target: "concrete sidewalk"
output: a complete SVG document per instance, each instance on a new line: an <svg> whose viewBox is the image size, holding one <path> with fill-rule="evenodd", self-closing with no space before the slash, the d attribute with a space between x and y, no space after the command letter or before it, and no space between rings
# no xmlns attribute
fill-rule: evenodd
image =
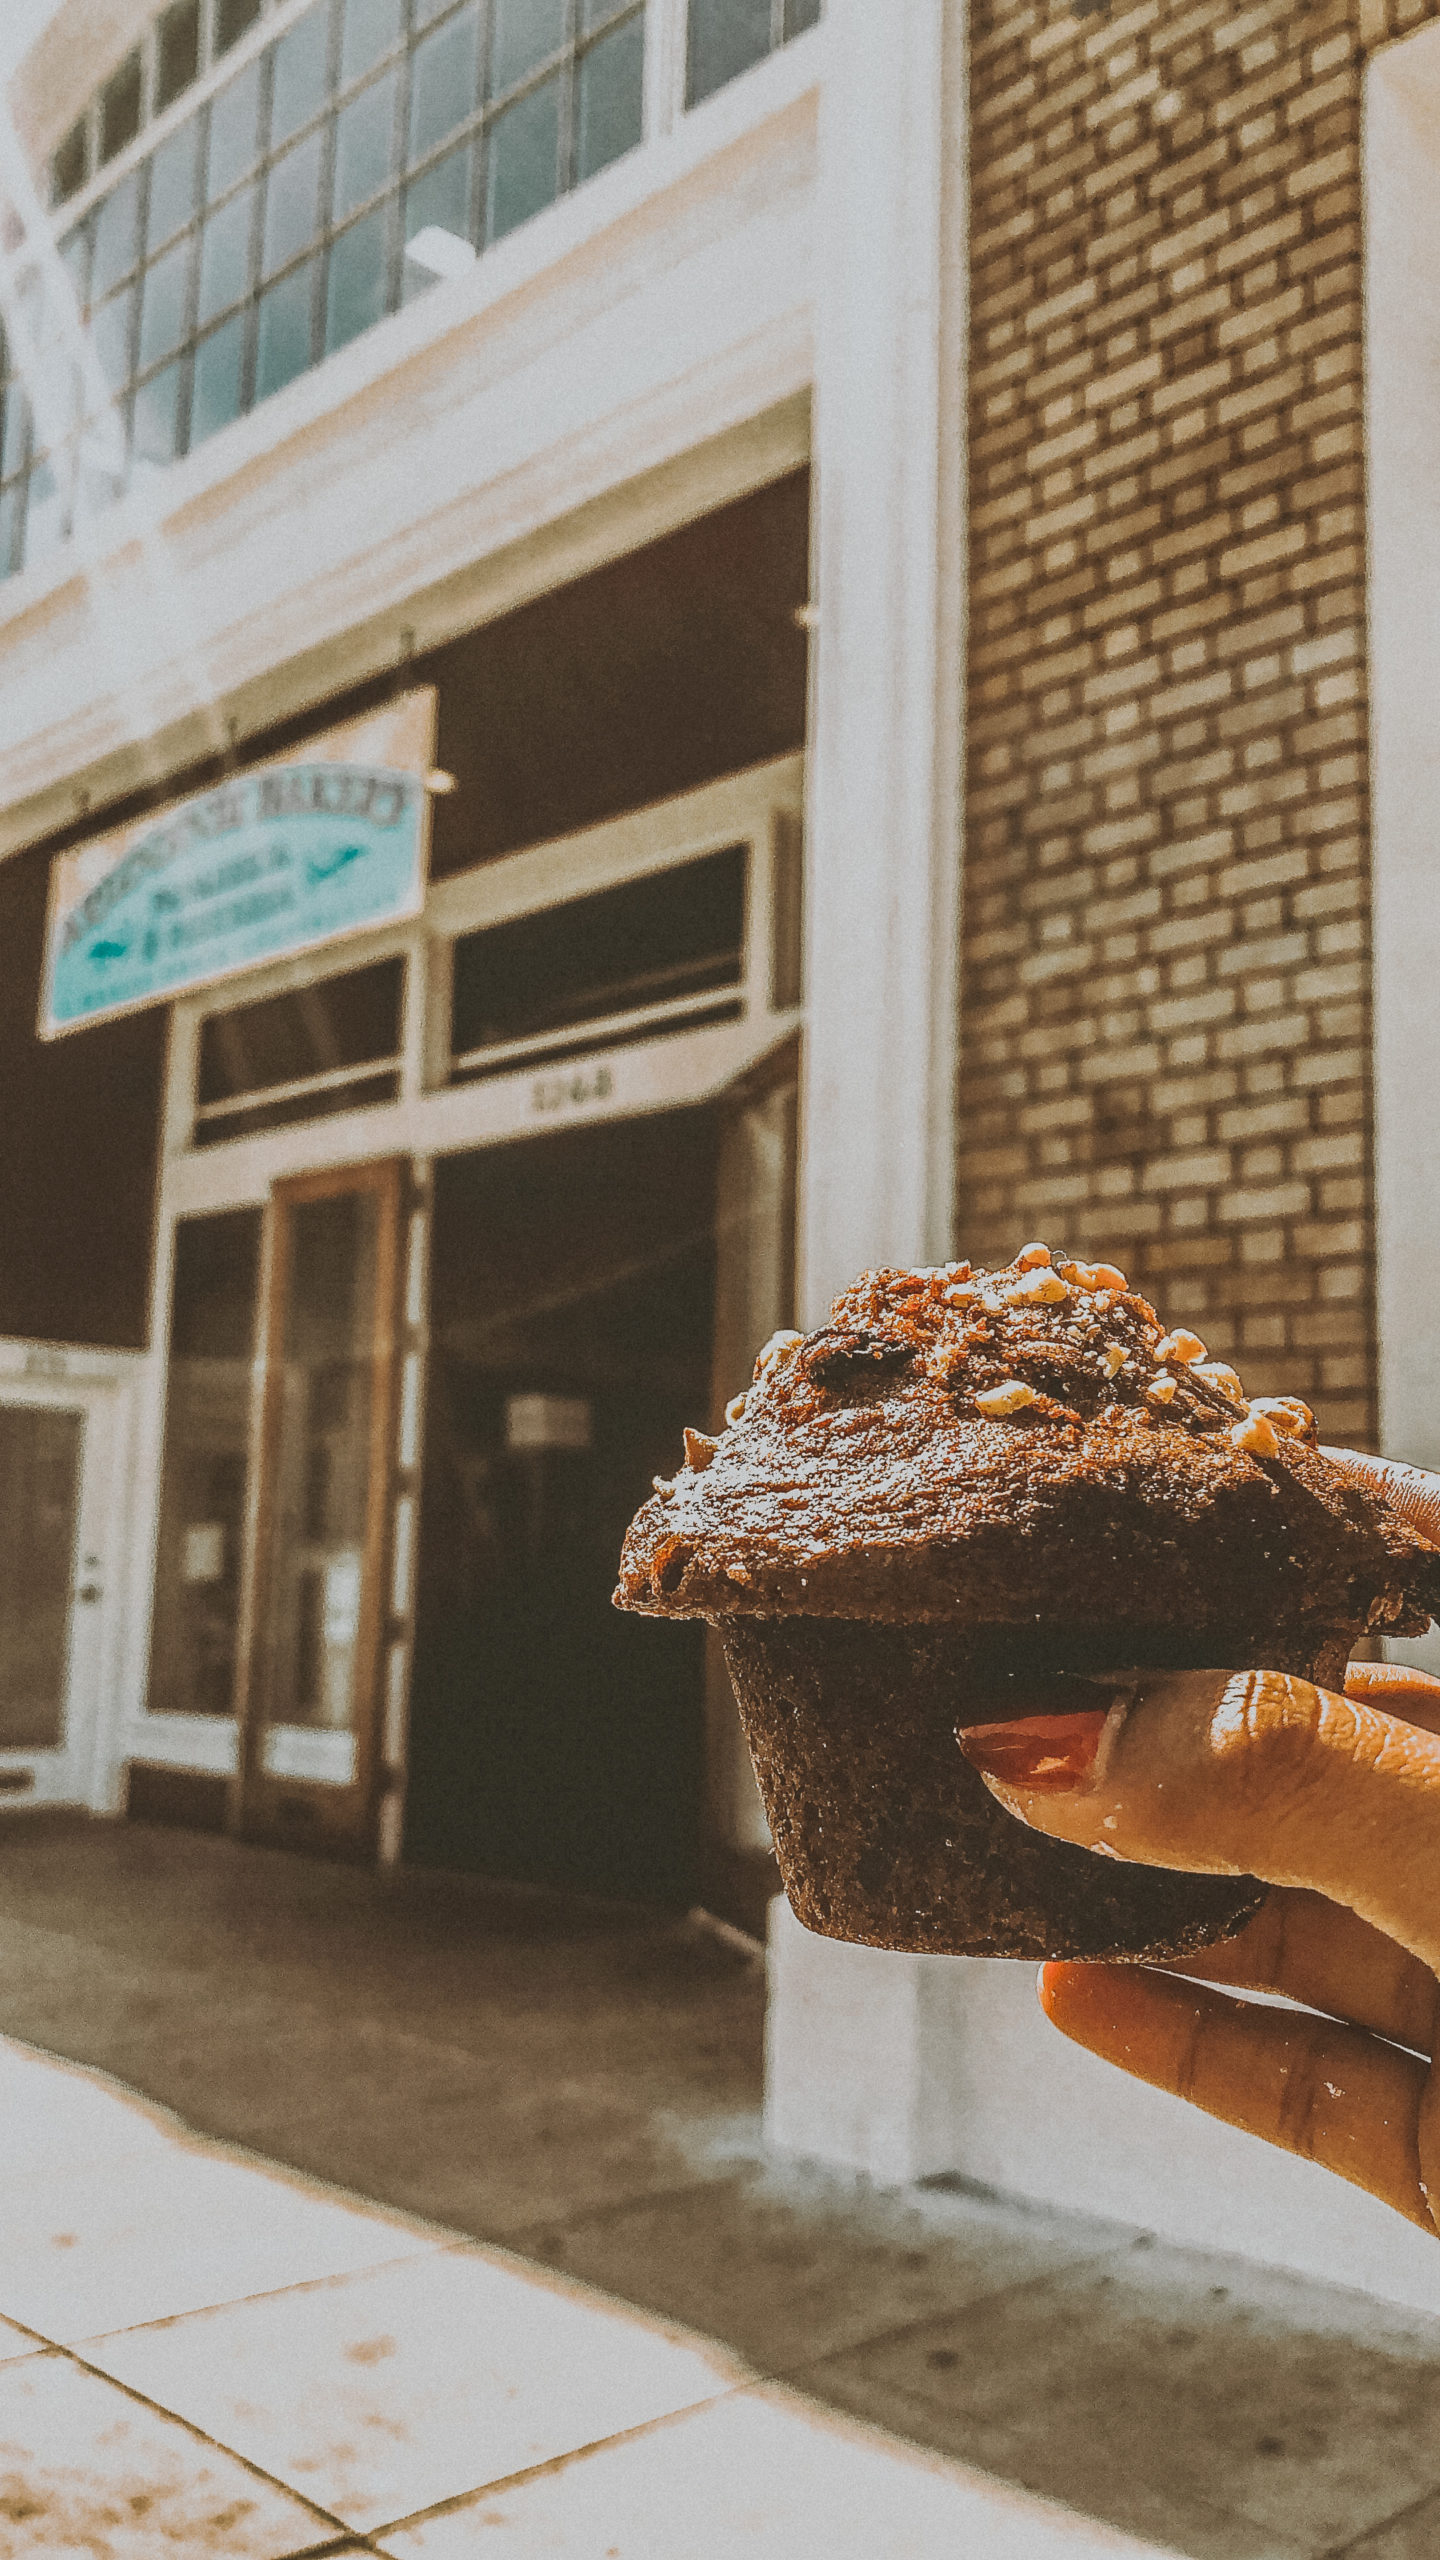
<svg viewBox="0 0 1440 2560"><path fill-rule="evenodd" d="M1440 2551L1440 2323L1324 2285L1154 2243L1134 2231L943 2184L893 2195L764 2153L758 2134L764 1971L684 1916L402 1875L394 1880L211 1838L32 1813L0 1827L0 2033L11 2036L12 2103L0 2113L0 2314L22 2327L11 2390L78 2388L27 2362L36 2338L144 2395L166 2421L216 2440L216 2499L236 2457L258 2465L281 2518L270 2541L203 2540L189 2509L169 2533L150 2508L127 2540L17 2517L6 2472L42 2458L0 2390L0 2557L329 2550L339 2522L412 2554L504 2548L590 2560L727 2560L731 2552L947 2560L1143 2548L1204 2560L1435 2560ZM101 2437L61 2409L49 2439L57 2459ZM111 2076L96 2083L35 2058L35 2047ZM463 2519L405 2523L457 2497Z"/></svg>
<svg viewBox="0 0 1440 2560"><path fill-rule="evenodd" d="M0 2153L7 2174L0 2226L0 2556L154 2560L167 2552L229 2560L306 2560L346 2552L441 2560L482 2552L578 2560L793 2560L806 2552L840 2560L1080 2560L1157 2552L766 2384L716 2343L644 2317L523 2261L207 2144L102 2079L7 2041L0 2044Z"/></svg>

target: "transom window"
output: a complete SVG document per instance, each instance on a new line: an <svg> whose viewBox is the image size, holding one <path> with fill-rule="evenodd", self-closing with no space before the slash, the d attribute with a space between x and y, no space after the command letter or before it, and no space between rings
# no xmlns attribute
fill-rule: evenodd
<svg viewBox="0 0 1440 2560"><path fill-rule="evenodd" d="M686 67L686 105L693 106L748 69L773 50L819 22L822 13L821 0L688 0Z"/></svg>

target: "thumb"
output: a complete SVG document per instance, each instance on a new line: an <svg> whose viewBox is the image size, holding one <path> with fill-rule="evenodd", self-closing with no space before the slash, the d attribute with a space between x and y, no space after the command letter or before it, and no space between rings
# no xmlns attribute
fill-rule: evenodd
<svg viewBox="0 0 1440 2560"><path fill-rule="evenodd" d="M1092 1710L967 1729L957 1739L1000 1803L1030 1826L1064 1840L1140 1863L1192 1871L1255 1875L1271 1883L1310 1889L1355 1910L1436 1970L1440 1965L1440 1738L1359 1699L1346 1698L1285 1674L1218 1671L1137 1672L1086 1685L1109 1692Z"/></svg>

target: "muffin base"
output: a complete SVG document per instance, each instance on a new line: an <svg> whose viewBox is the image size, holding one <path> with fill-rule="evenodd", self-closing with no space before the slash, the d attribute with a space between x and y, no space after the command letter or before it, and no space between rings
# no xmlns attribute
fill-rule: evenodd
<svg viewBox="0 0 1440 2560"><path fill-rule="evenodd" d="M893 1950L1023 1958L1151 1960L1183 1956L1236 1934L1259 1909L1267 1889L1251 1877L1201 1876L1124 1864L1028 1830L1003 1811L957 1747L956 1726L1035 1711L1025 1692L1033 1675L1126 1667L1205 1667L1259 1663L1334 1685L1343 1677L1349 1633L1311 1626L1285 1629L978 1629L848 1620L732 1618L720 1621L720 1632L790 1904L801 1924L818 1934Z"/></svg>

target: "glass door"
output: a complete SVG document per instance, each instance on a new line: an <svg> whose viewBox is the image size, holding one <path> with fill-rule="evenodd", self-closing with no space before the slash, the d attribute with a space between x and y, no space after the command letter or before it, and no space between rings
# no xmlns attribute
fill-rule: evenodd
<svg viewBox="0 0 1440 2560"><path fill-rule="evenodd" d="M113 1399L107 1391L7 1387L0 1394L0 1807L27 1802L85 1803L93 1794L97 1715L103 1665L108 1551L112 1533Z"/></svg>
<svg viewBox="0 0 1440 2560"><path fill-rule="evenodd" d="M254 1612L241 1751L240 1822L247 1835L365 1855L374 1847L381 1671L388 1629L403 1166L390 1160L285 1181L275 1186L266 1315Z"/></svg>

